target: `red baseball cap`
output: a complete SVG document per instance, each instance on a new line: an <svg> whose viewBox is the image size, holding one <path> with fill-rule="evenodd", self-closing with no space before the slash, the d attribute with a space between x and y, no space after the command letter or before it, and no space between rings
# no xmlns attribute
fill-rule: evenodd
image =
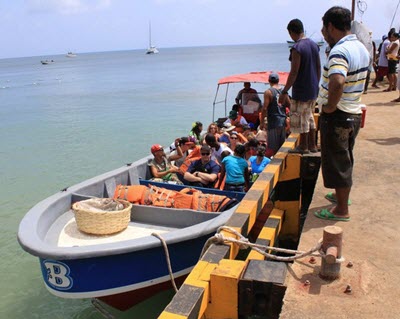
<svg viewBox="0 0 400 319"><path fill-rule="evenodd" d="M151 153L153 154L158 151L162 150L163 151L164 149L162 145L158 144L155 144L151 146Z"/></svg>

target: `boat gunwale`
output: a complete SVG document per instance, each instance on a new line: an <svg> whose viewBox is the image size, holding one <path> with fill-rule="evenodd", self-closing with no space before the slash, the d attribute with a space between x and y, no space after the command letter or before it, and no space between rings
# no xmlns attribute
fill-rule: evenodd
<svg viewBox="0 0 400 319"><path fill-rule="evenodd" d="M149 236L125 240L112 243L107 243L90 245L75 247L62 247L51 245L45 241L47 230L40 229L41 225L40 220L50 213L52 206L65 204L65 202L71 203L73 196L85 196L79 194L79 190L97 183L105 183L108 179L124 173L129 174L129 170L134 167L145 164L151 156L147 156L131 164L110 171L76 184L45 199L33 206L26 214L20 223L17 236L18 242L24 250L33 255L42 258L50 258L60 260L82 259L105 256L123 254L155 247L162 245L160 240L153 236ZM235 206L215 217L197 224L172 231L161 235L168 245L183 241L190 240L215 232L220 225L229 218L238 205ZM55 216L53 222L63 214L67 213L67 210ZM164 209L171 210L171 208L161 208L159 209Z"/></svg>

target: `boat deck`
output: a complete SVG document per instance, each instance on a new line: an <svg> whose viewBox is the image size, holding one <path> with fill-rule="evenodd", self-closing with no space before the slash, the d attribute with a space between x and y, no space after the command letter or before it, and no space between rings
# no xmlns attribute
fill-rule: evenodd
<svg viewBox="0 0 400 319"><path fill-rule="evenodd" d="M92 235L80 231L77 226L74 215L73 210L71 210L60 216L50 228L45 237L45 242L60 247L86 246L100 244L111 243L150 236L154 232L161 234L172 231L177 229L177 228L152 225L131 221L126 229L118 233L110 235Z"/></svg>

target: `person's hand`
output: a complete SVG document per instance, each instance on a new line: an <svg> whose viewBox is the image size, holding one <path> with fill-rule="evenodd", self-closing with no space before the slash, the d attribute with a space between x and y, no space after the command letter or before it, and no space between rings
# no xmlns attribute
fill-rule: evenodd
<svg viewBox="0 0 400 319"><path fill-rule="evenodd" d="M181 139L180 138L176 138L174 143L175 145L176 148L178 146Z"/></svg>
<svg viewBox="0 0 400 319"><path fill-rule="evenodd" d="M179 172L179 168L173 165L173 167L172 165L169 171L172 173L176 173Z"/></svg>

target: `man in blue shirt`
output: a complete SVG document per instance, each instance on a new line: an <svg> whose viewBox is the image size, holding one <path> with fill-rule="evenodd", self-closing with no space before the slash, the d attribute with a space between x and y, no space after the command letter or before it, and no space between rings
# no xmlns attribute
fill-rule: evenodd
<svg viewBox="0 0 400 319"><path fill-rule="evenodd" d="M218 178L218 175L220 171L220 165L211 159L211 148L207 145L202 145L200 152L202 157L198 160L192 162L187 170L184 175L184 179L188 182L189 185L209 188L213 188Z"/></svg>
<svg viewBox="0 0 400 319"><path fill-rule="evenodd" d="M304 153L317 152L316 141L316 128L313 115L318 94L318 89L321 73L321 68L319 52L319 47L314 41L305 37L303 23L298 19L294 19L289 22L287 28L290 36L295 42L290 52L291 70L285 86L283 89L279 98L279 103L283 105L289 104L288 90L292 87L292 99L290 103L290 114L291 132L300 133L300 144L293 152Z"/></svg>

